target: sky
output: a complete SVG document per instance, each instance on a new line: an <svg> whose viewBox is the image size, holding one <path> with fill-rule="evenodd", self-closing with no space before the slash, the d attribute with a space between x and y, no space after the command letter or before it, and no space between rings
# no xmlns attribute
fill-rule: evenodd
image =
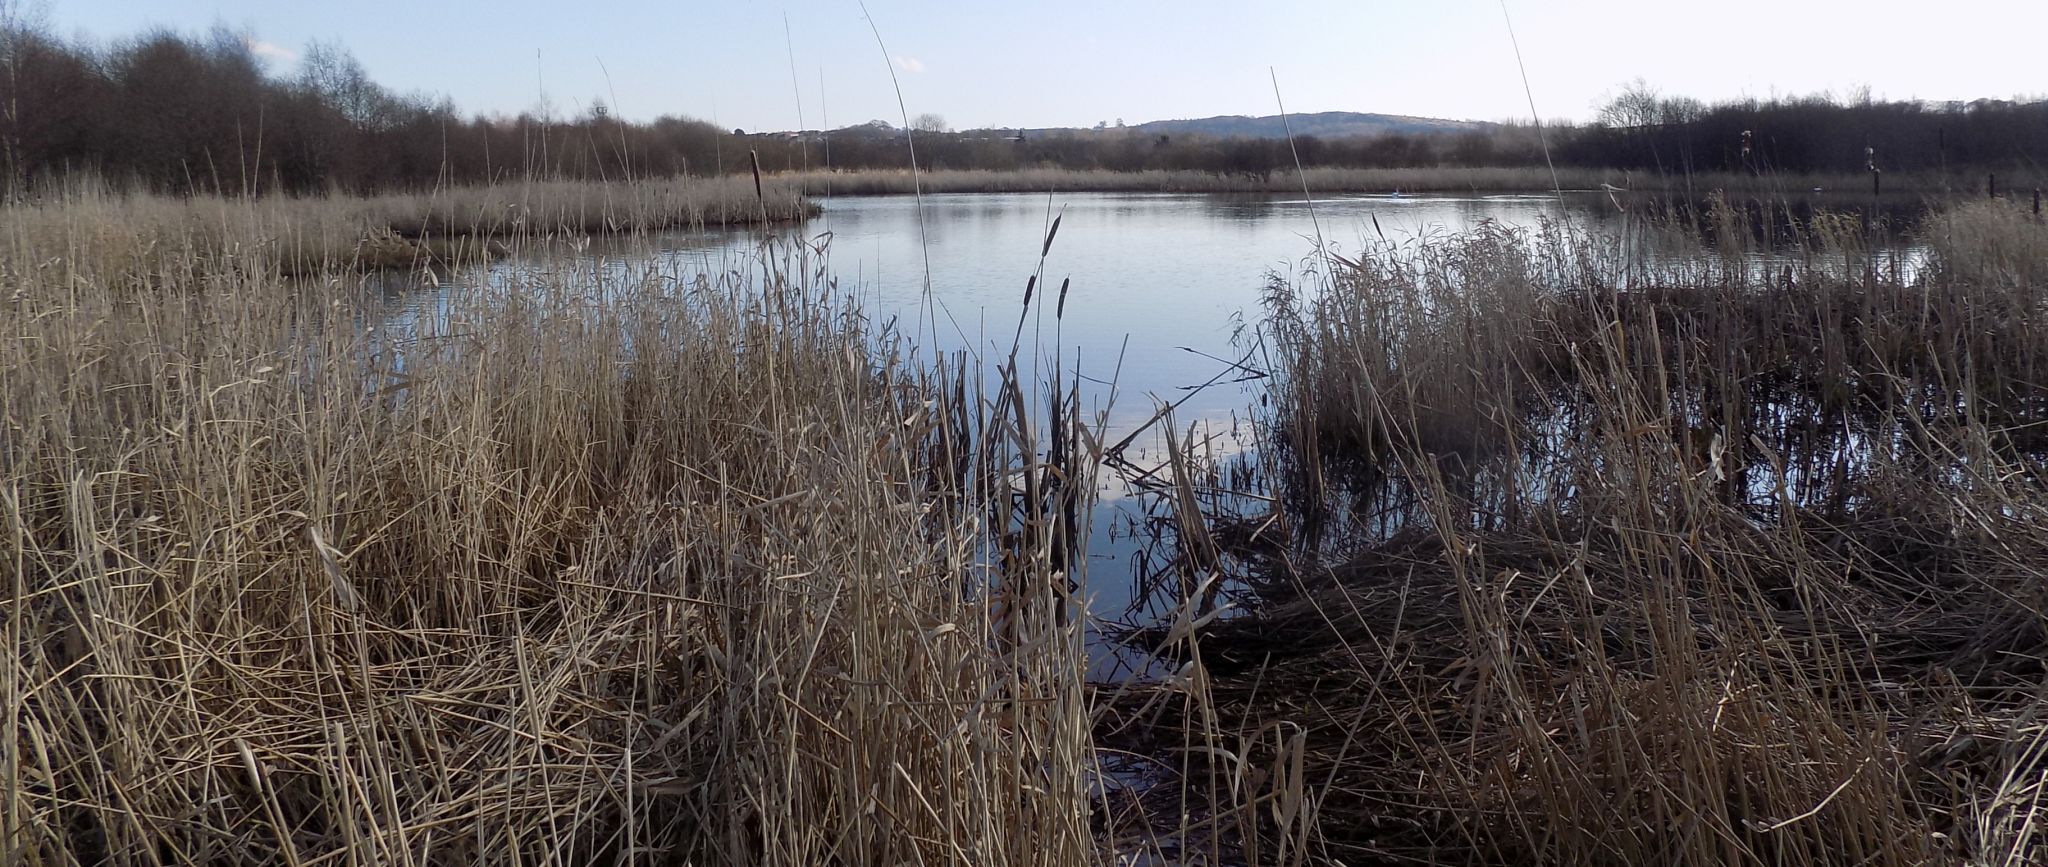
<svg viewBox="0 0 2048 867"><path fill-rule="evenodd" d="M1711 100L1869 89L1878 98L1943 100L2030 95L2048 91L2048 71L2035 52L2019 50L2018 34L2048 33L2048 3L2041 0L1866 0L1732 0L1683 4L1657 0L1507 0L1529 80L1526 94L1500 0L1280 0L1247 2L866 0L820 0L695 2L643 0L366 3L307 0L0 0L29 5L57 34L110 42L158 26L193 32L220 24L245 34L275 72L289 75L309 40L341 43L387 88L448 96L466 113L531 111L544 97L557 113L577 114L599 98L630 119L682 114L750 130L813 128L937 113L955 128L1085 126L1106 122L1278 113L1274 80L1288 112L1343 110L1485 120L1530 117L1529 92L1543 118L1589 119L1622 85L1639 78L1664 92Z"/></svg>

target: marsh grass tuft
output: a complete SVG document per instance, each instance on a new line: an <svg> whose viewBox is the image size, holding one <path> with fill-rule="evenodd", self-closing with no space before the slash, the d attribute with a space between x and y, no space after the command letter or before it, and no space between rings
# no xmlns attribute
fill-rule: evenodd
<svg viewBox="0 0 2048 867"><path fill-rule="evenodd" d="M1582 864L2028 864L2042 852L2044 675L2048 666L2048 486L2043 486L2041 282L2048 236L2019 206L1993 203L1947 209L1925 223L1926 265L1903 268L1847 230L1778 260L1722 247L1638 257L1612 241L1553 227L1527 233L1492 226L1450 241L1371 251L1315 284L1275 283L1264 335L1277 363L1261 471L1278 485L1271 512L1218 515L1209 496L1179 516L1184 540L1253 523L1280 532L1283 545L1228 544L1215 559L1186 558L1185 616L1148 637L1183 666L1173 678L1110 702L1097 737L1143 754L1174 757L1194 738L1217 746L1171 776L1201 813L1248 823L1229 838L1243 844L1293 827L1267 807L1279 769L1311 780L1291 815L1313 814L1309 856L1347 863ZM1196 626L1212 606L1198 590L1231 575L1244 582L1249 613ZM1183 499L1219 475L1198 465L1178 474Z"/></svg>

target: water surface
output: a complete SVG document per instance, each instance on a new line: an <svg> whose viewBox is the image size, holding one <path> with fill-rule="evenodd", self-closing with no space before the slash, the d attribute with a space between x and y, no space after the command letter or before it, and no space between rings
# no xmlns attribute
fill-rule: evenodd
<svg viewBox="0 0 2048 867"><path fill-rule="evenodd" d="M1006 356L1017 336L1027 280L1040 271L1045 236L1056 218L1060 229L1044 260L1037 303L1023 320L1021 358L1059 359L1063 370L1081 376L1083 410L1106 412L1109 443L1145 427L1166 403L1175 403L1176 428L1214 451L1246 448L1249 432L1242 417L1260 383L1244 375L1265 361L1241 330L1260 318L1262 294L1275 274L1290 279L1320 266L1319 246L1342 256L1366 248L1466 232L1488 221L1524 228L1562 219L1575 229L1621 233L1620 203L1607 196L1339 196L1314 199L1271 195L1056 193L841 197L825 200L822 215L799 228L770 234L752 230L666 235L646 244L595 245L584 252L597 269L656 260L680 272L746 270L765 244L807 243L821 249L826 268L880 323L891 319L926 352L968 349L992 360ZM1097 616L1119 619L1133 606L1133 566L1141 562L1145 503L1107 472L1092 537L1089 592ZM1161 461L1157 429L1148 429L1127 451L1135 464ZM1140 600L1135 620L1160 614L1157 601ZM515 260L458 279L489 279L491 271L520 267ZM1061 285L1068 285L1063 316L1054 316Z"/></svg>

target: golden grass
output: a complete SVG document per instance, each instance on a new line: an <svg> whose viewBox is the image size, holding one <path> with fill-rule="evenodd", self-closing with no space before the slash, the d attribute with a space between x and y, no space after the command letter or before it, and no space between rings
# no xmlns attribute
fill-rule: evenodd
<svg viewBox="0 0 2048 867"><path fill-rule="evenodd" d="M0 326L0 561L4 566L0 861L8 864L897 863L1070 864L1092 859L1080 632L1060 598L1079 540L1060 530L1058 496L1019 506L1009 474L1057 474L1073 498L1093 490L1084 450L1071 468L1045 465L1046 429L981 417L971 370L904 367L888 335L877 334L795 254L769 255L727 280L658 270L603 271L550 259L485 288L446 287L419 315L399 317L342 270L309 284L147 237L204 208L251 221L184 228L252 245L264 214L358 214L397 205L93 202L135 238L68 205L32 230L11 223L3 257L8 289ZM145 250L147 263L90 257L104 249Z"/></svg>
<svg viewBox="0 0 2048 867"><path fill-rule="evenodd" d="M757 197L751 181L728 178L608 183L532 181L360 198L341 196L238 198L203 196L174 198L117 191L85 178L46 191L41 199L0 206L0 213L15 241L57 258L89 263L103 271L142 275L158 265L218 259L239 269L301 275L344 269L408 268L485 258L503 253L513 237L527 242L803 219L817 210L789 184L777 182Z"/></svg>

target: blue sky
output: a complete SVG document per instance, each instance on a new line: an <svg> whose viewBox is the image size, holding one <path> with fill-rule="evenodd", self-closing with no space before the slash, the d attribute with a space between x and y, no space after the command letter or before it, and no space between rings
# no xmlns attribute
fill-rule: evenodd
<svg viewBox="0 0 2048 867"><path fill-rule="evenodd" d="M308 40L339 41L388 87L449 95L467 112L515 112L536 106L543 89L559 111L573 112L601 97L629 118L683 113L749 129L794 128L799 96L807 126L901 119L888 72L894 67L910 113L936 112L960 128L988 125L1058 126L1276 111L1268 67L1277 71L1289 111L1353 110L1483 119L1527 117L1528 109L1498 0L1231 2L969 2L869 0L888 52L886 59L855 0L687 2L654 0L359 3L300 0L27 0L59 34L113 40L155 25L191 31L219 23L251 34L279 72L289 72ZM2012 96L2048 90L2038 53L2019 50L2021 35L2048 32L2048 1L1842 2L1728 0L1712 3L1509 0L1538 105L1545 117L1585 118L1620 85L1639 76L1666 91L1716 99L1869 87L1879 97L1939 99Z"/></svg>

